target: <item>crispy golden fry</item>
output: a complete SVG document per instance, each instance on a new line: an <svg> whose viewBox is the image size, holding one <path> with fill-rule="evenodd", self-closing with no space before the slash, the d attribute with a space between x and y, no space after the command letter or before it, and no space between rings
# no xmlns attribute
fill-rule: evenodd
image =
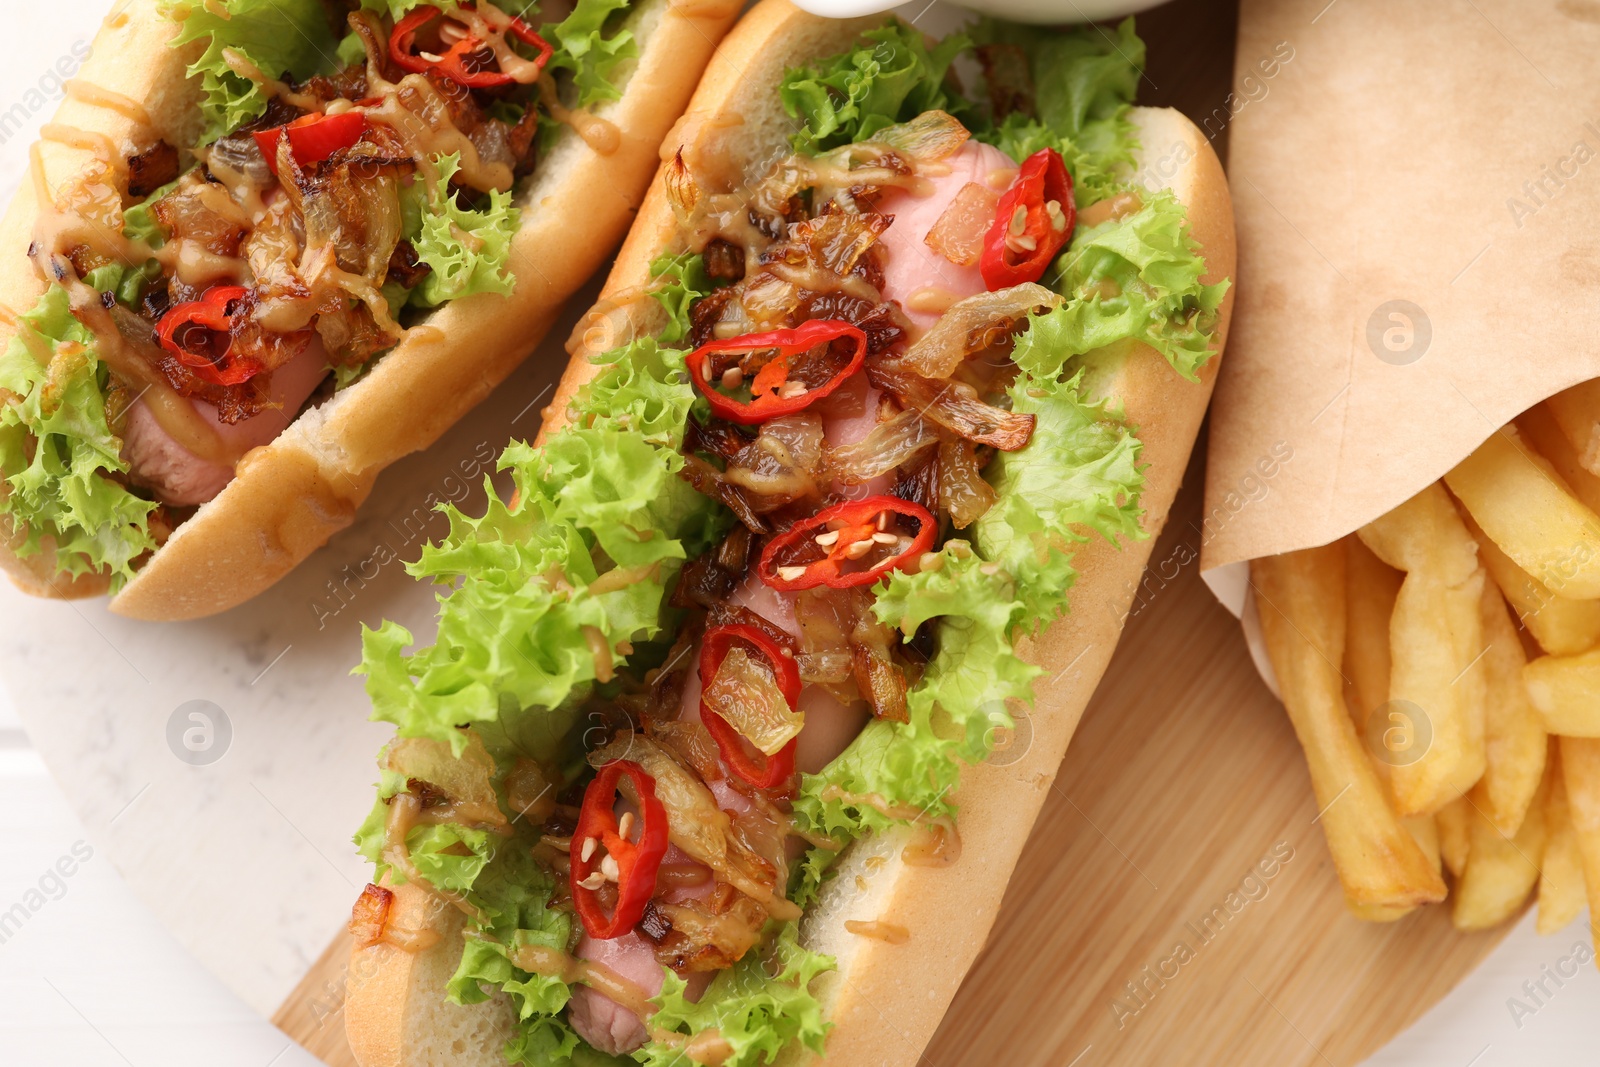
<svg viewBox="0 0 1600 1067"><path fill-rule="evenodd" d="M1466 931L1485 929L1499 924L1516 914L1538 881L1546 840L1542 781L1540 795L1528 811L1514 837L1503 834L1488 820L1486 787L1481 783L1468 794L1470 846L1464 870L1455 887L1452 921L1457 928Z"/></svg>
<svg viewBox="0 0 1600 1067"><path fill-rule="evenodd" d="M1582 503L1592 511L1600 515L1600 477L1587 468L1560 424L1546 404L1540 404L1518 416L1515 423L1525 442L1546 459ZM1594 422L1591 412L1590 423Z"/></svg>
<svg viewBox="0 0 1600 1067"><path fill-rule="evenodd" d="M1431 814L1473 786L1485 769L1484 718L1485 682L1480 602L1485 575L1477 562L1477 547L1445 489L1437 483L1358 531L1361 540L1384 562L1406 572L1396 602L1390 626L1391 672L1384 745L1390 754L1392 795L1400 815Z"/></svg>
<svg viewBox="0 0 1600 1067"><path fill-rule="evenodd" d="M1467 526L1478 542L1482 563L1513 609L1543 650L1552 654L1565 655L1581 652L1600 644L1600 600L1576 600L1559 596L1519 567L1469 517L1465 516Z"/></svg>
<svg viewBox="0 0 1600 1067"><path fill-rule="evenodd" d="M1542 656L1523 667L1523 678L1530 701L1541 717L1548 732L1564 736L1600 737L1600 648L1571 656Z"/></svg>
<svg viewBox="0 0 1600 1067"><path fill-rule="evenodd" d="M1401 818L1401 823L1425 855L1434 871L1442 877L1442 855L1440 835L1436 815L1415 815Z"/></svg>
<svg viewBox="0 0 1600 1067"><path fill-rule="evenodd" d="M1600 740L1563 737L1560 741L1560 761L1567 793L1570 823L1578 842L1586 886L1591 922L1591 936L1600 944Z"/></svg>
<svg viewBox="0 0 1600 1067"><path fill-rule="evenodd" d="M1522 441L1514 424L1498 431L1444 477L1444 481L1487 535L1523 569L1558 594L1577 599L1600 598L1600 517L1582 503L1556 472L1551 463Z"/></svg>
<svg viewBox="0 0 1600 1067"><path fill-rule="evenodd" d="M1356 535L1345 538L1347 582L1345 671L1353 685L1354 705L1351 710L1359 734L1364 732L1368 718L1389 699L1390 669L1390 623L1404 574L1382 562Z"/></svg>
<svg viewBox="0 0 1600 1067"><path fill-rule="evenodd" d="M1544 776L1546 758L1549 747L1544 722L1531 703L1521 675L1527 657L1503 599L1492 583L1486 583L1481 602L1483 636L1487 649L1483 658L1486 685L1485 716L1486 767L1481 783L1486 801L1485 814L1502 834L1515 836Z"/></svg>
<svg viewBox="0 0 1600 1067"><path fill-rule="evenodd" d="M1590 380L1572 387L1547 399L1540 407L1547 409L1552 420L1556 423L1581 465L1596 474L1600 474L1600 405L1600 380Z"/></svg>
<svg viewBox="0 0 1600 1067"><path fill-rule="evenodd" d="M1547 773L1550 779L1545 803L1546 843L1542 861L1538 901L1537 932L1543 934L1558 932L1574 920L1585 906L1585 881L1577 835L1571 823L1565 779L1560 763L1558 739L1552 738Z"/></svg>
<svg viewBox="0 0 1600 1067"><path fill-rule="evenodd" d="M1467 798L1463 796L1456 799L1437 812L1434 816L1439 836L1441 856L1445 866L1455 878L1459 878L1465 868L1470 847L1469 820L1471 809Z"/></svg>
<svg viewBox="0 0 1600 1067"><path fill-rule="evenodd" d="M1345 621L1343 545L1335 545L1254 561L1251 571L1264 638L1293 725L1306 754L1323 828L1351 909L1404 909L1445 898L1444 881L1390 808L1345 704L1339 664L1343 661Z"/></svg>

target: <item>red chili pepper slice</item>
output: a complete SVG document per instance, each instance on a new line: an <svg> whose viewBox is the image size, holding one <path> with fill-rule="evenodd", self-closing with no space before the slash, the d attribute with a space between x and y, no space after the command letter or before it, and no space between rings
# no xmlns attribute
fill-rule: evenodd
<svg viewBox="0 0 1600 1067"><path fill-rule="evenodd" d="M303 168L325 160L337 151L355 145L367 128L367 119L361 111L350 110L332 115L314 113L303 116L286 125L254 133L254 137L272 172L276 177L278 149L283 137L287 134L295 162Z"/></svg>
<svg viewBox="0 0 1600 1067"><path fill-rule="evenodd" d="M431 21L445 17L438 8L424 5L415 9L396 24L389 42L390 56L397 65L412 74L433 70L468 88L499 88L518 81L510 74L497 69L478 69L479 58L487 43L469 32L450 43L441 54L416 50L416 38L419 30ZM532 62L541 70L553 54L553 47L520 18L509 15L509 33L538 50L538 55ZM476 11L475 4L462 4L461 10Z"/></svg>
<svg viewBox="0 0 1600 1067"><path fill-rule="evenodd" d="M756 573L767 586L782 591L797 591L823 586L840 589L872 584L889 571L902 567L933 547L938 525L932 513L918 504L892 496L882 495L830 506L771 539L761 554ZM891 537L893 552L861 570L846 571L843 564L870 556L873 544L891 548ZM895 515L915 520L920 527L904 544L903 537L886 529ZM790 564L782 564L783 559L795 560Z"/></svg>
<svg viewBox="0 0 1600 1067"><path fill-rule="evenodd" d="M616 759L604 764L586 789L570 847L570 888L575 907L587 935L606 941L626 934L638 923L656 889L656 876L669 844L667 812L655 793L655 781L637 762ZM614 811L619 784L624 774L632 781L640 810L640 832L636 842L624 834ZM614 873L618 900L608 917L597 891L601 881L611 881ZM597 841L585 859L585 841ZM614 871L607 868L605 857L615 862Z"/></svg>
<svg viewBox="0 0 1600 1067"><path fill-rule="evenodd" d="M801 410L832 393L863 366L867 345L865 332L850 323L837 320L813 320L791 329L782 329L711 342L696 349L686 361L694 385L707 397L714 415L742 425L753 425ZM714 389L710 379L720 376L716 356L733 353L751 353L775 349L777 354L762 365L749 385L751 400L740 400ZM808 387L788 376L796 359L820 345L848 339L854 347L844 367L818 387Z"/></svg>
<svg viewBox="0 0 1600 1067"><path fill-rule="evenodd" d="M793 657L785 654L779 645L759 629L742 623L709 628L702 639L700 655L700 676L702 687L700 710L702 721L718 747L723 762L743 780L758 788L769 789L786 782L793 774L798 739L793 739L775 754L759 763L746 752L741 734L708 704L704 694L729 651L736 643L753 647L771 667L780 691L792 710L797 706L802 686L798 665Z"/></svg>
<svg viewBox="0 0 1600 1067"><path fill-rule="evenodd" d="M245 297L249 290L242 286L216 286L206 291L199 300L176 305L163 316L156 329L160 344L200 378L218 386L240 385L266 368L254 358L234 358L231 353L231 330L238 312L229 306Z"/></svg>
<svg viewBox="0 0 1600 1067"><path fill-rule="evenodd" d="M979 262L980 273L988 289L992 291L1028 282L1037 282L1072 234L1076 216L1072 180L1058 151L1047 148L1034 153L1023 162L1017 178L999 199L995 219L987 233Z"/></svg>

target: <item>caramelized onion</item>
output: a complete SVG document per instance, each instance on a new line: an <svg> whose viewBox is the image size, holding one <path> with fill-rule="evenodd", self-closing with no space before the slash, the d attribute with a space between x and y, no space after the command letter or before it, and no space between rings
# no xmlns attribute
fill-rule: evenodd
<svg viewBox="0 0 1600 1067"><path fill-rule="evenodd" d="M977 519L995 503L997 496L992 486L983 478L974 447L969 441L945 441L940 442L938 456L938 489L939 505L948 512L955 528L964 529Z"/></svg>
<svg viewBox="0 0 1600 1067"><path fill-rule="evenodd" d="M1059 307L1063 298L1040 284L1025 283L1001 290L976 294L956 302L894 365L935 380L950 377L969 356L1007 340L1028 315L1037 309Z"/></svg>
<svg viewBox="0 0 1600 1067"><path fill-rule="evenodd" d="M789 706L770 669L749 655L743 647L736 646L728 651L711 680L701 679L705 686L702 697L708 706L765 755L773 756L799 734L804 724L804 716Z"/></svg>
<svg viewBox="0 0 1600 1067"><path fill-rule="evenodd" d="M905 408L889 418L878 422L865 437L854 443L827 450L827 466L835 479L846 485L861 484L908 464L937 445L938 437L935 431L916 411Z"/></svg>
<svg viewBox="0 0 1600 1067"><path fill-rule="evenodd" d="M744 845L731 831L731 817L719 808L711 792L696 776L677 762L663 747L638 734L622 734L589 755L592 766L601 766L613 759L626 759L637 763L654 779L656 794L668 812L671 842L693 859L709 867L722 879L763 906L772 917L784 921L797 920L802 914L799 908L785 898L777 887L777 872L772 865Z"/></svg>
<svg viewBox="0 0 1600 1067"><path fill-rule="evenodd" d="M905 406L920 411L925 418L970 441L990 445L1003 451L1016 451L1025 446L1031 438L1036 416L1007 411L984 402L970 385L953 381L934 381L920 376L868 365L869 380L881 389L891 393Z"/></svg>
<svg viewBox="0 0 1600 1067"><path fill-rule="evenodd" d="M427 738L400 738L391 743L384 756L384 766L418 786L407 790L418 794L422 804L422 814L432 821L449 821L499 830L508 829L508 821L499 806L492 782L496 767L477 733L467 731L468 743L459 756L453 754L450 744Z"/></svg>
<svg viewBox="0 0 1600 1067"><path fill-rule="evenodd" d="M925 243L943 258L956 265L971 266L978 262L988 230L994 219L1000 194L982 183L970 182L961 188L925 238Z"/></svg>
<svg viewBox="0 0 1600 1067"><path fill-rule="evenodd" d="M928 110L907 122L883 128L872 137L872 141L886 145L900 155L919 163L936 162L952 155L971 137L970 132L955 117L941 110Z"/></svg>

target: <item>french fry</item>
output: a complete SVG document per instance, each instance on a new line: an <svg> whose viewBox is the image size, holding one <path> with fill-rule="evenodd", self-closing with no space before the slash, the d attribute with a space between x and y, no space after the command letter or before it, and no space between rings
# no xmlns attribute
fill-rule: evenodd
<svg viewBox="0 0 1600 1067"><path fill-rule="evenodd" d="M1385 713L1391 723L1382 734L1391 767L1392 792L1399 815L1430 814L1464 793L1482 776L1486 763L1484 732L1485 675L1480 660L1484 652L1480 603L1485 575L1477 562L1477 547L1445 489L1436 482L1400 506L1358 531L1360 539L1385 563L1405 572L1390 624L1391 677Z"/></svg>
<svg viewBox="0 0 1600 1067"><path fill-rule="evenodd" d="M1550 463L1522 441L1514 424L1501 428L1443 478L1446 484L1488 536L1523 569L1558 594L1577 599L1600 598L1600 517L1578 500Z"/></svg>
<svg viewBox="0 0 1600 1067"><path fill-rule="evenodd" d="M1592 938L1600 944L1600 740L1595 739L1562 737L1560 741L1560 759L1568 800L1570 823L1578 842L1589 905Z"/></svg>
<svg viewBox="0 0 1600 1067"><path fill-rule="evenodd" d="M1404 574L1382 562L1357 536L1345 538L1347 582L1345 670L1353 685L1355 704L1351 709L1358 733L1364 734L1368 718L1389 699L1390 669L1390 623Z"/></svg>
<svg viewBox="0 0 1600 1067"><path fill-rule="evenodd" d="M1484 812L1503 835L1515 836L1544 776L1549 746L1543 720L1530 701L1522 676L1527 656L1501 595L1492 583L1486 583L1481 600L1483 640L1488 648L1483 657L1485 680L1485 736L1486 766L1481 783L1485 800Z"/></svg>
<svg viewBox="0 0 1600 1067"><path fill-rule="evenodd" d="M1577 835L1571 823L1565 780L1560 763L1558 739L1552 738L1548 770L1550 781L1545 804L1546 840L1539 885L1537 931L1542 935L1558 932L1572 922L1583 909L1585 902L1585 880Z"/></svg>
<svg viewBox="0 0 1600 1067"><path fill-rule="evenodd" d="M1600 737L1600 648L1571 656L1542 656L1523 667L1523 678L1530 701L1541 717L1548 732L1564 736Z"/></svg>
<svg viewBox="0 0 1600 1067"><path fill-rule="evenodd" d="M1467 526L1478 542L1482 563L1521 621L1545 652L1558 655L1568 655L1588 650L1600 643L1600 600L1577 600L1560 596L1523 570L1466 516Z"/></svg>
<svg viewBox="0 0 1600 1067"><path fill-rule="evenodd" d="M1439 837L1441 857L1445 866L1455 878L1459 878L1465 868L1470 847L1470 840L1468 816L1471 810L1466 797L1459 797L1439 810L1434 816Z"/></svg>
<svg viewBox="0 0 1600 1067"><path fill-rule="evenodd" d="M1543 856L1546 840L1543 795L1531 806L1515 836L1505 835L1488 820L1486 786L1481 782L1468 796L1470 846L1464 870L1455 887L1452 923L1464 931L1487 929L1515 916L1540 877L1539 859Z"/></svg>
<svg viewBox="0 0 1600 1067"><path fill-rule="evenodd" d="M1389 807L1382 785L1357 734L1344 699L1341 673L1346 627L1344 545L1335 545L1253 561L1251 571L1264 638L1290 718L1306 755L1321 821L1349 906L1359 914L1372 909L1399 911L1445 898L1444 881Z"/></svg>
<svg viewBox="0 0 1600 1067"><path fill-rule="evenodd" d="M1586 466L1580 455L1547 404L1539 404L1519 415L1515 421L1518 429L1527 443L1549 462L1568 487L1590 510L1600 514L1600 477ZM1595 421L1591 411L1586 420L1593 426ZM1600 444L1599 438L1593 443Z"/></svg>
<svg viewBox="0 0 1600 1067"><path fill-rule="evenodd" d="M1404 574L1382 562L1358 537L1352 535L1343 540L1346 556L1346 641L1344 665L1354 703L1350 710L1359 737L1366 741L1368 755L1384 789L1392 810L1395 806L1389 784L1390 765L1375 755L1366 731L1368 717L1387 702L1390 679L1389 627ZM1399 820L1438 873L1442 871L1438 828L1432 815L1412 815Z"/></svg>
<svg viewBox="0 0 1600 1067"><path fill-rule="evenodd" d="M1549 398L1540 406L1547 409L1554 422L1558 425L1581 464L1590 471L1600 474L1600 403L1600 380L1591 380L1579 384Z"/></svg>
<svg viewBox="0 0 1600 1067"><path fill-rule="evenodd" d="M1401 818L1401 823L1422 851L1435 873L1442 877L1442 850L1440 834L1436 816L1432 815L1416 815Z"/></svg>

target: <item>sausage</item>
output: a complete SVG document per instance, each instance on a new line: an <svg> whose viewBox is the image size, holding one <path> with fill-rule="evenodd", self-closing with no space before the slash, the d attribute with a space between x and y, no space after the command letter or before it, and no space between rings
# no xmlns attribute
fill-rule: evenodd
<svg viewBox="0 0 1600 1067"><path fill-rule="evenodd" d="M931 177L932 193L919 197L901 188L886 189L875 209L895 219L878 241L886 252L883 298L899 302L912 322L926 330L939 319L939 313L905 307L910 296L917 291L931 286L944 290L957 300L987 290L977 264L962 266L951 262L926 244L926 237L966 183L975 182L992 187L1017 171L1017 164L997 148L971 139L945 161L951 169L948 174Z"/></svg>
<svg viewBox="0 0 1600 1067"><path fill-rule="evenodd" d="M169 434L142 399L129 408L123 432L122 458L129 465L132 482L153 489L158 499L171 506L195 506L213 499L233 479L233 467L203 459L188 451ZM196 410L213 426L224 443L240 455L251 448L270 443L284 431L326 374L326 356L319 341L314 341L298 357L272 373L269 392L275 405L248 419L230 425L220 422L214 405L194 400Z"/></svg>

